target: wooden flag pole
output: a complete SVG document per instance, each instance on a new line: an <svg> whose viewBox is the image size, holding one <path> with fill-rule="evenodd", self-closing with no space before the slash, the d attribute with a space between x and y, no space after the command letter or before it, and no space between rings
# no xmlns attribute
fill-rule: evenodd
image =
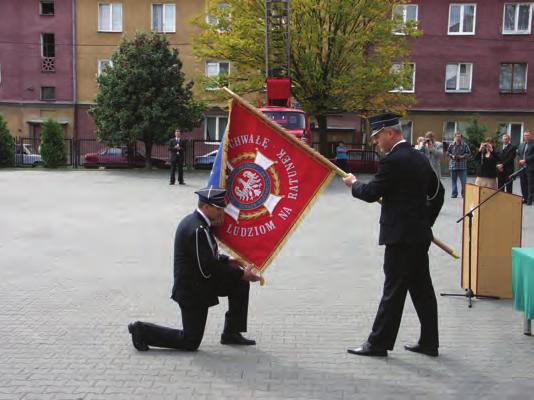
<svg viewBox="0 0 534 400"><path fill-rule="evenodd" d="M221 88L249 111L259 118L263 122L271 128L284 135L291 142L299 146L311 156L333 170L338 175L343 178L347 177L348 174L321 154L299 140L296 137L274 122L246 100L226 87ZM432 242L453 257L459 260L459 257L453 249L435 237Z"/></svg>

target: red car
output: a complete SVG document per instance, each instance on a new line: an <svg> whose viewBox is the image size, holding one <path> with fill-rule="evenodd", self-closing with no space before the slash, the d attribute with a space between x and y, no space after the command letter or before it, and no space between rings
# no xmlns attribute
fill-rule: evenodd
<svg viewBox="0 0 534 400"><path fill-rule="evenodd" d="M347 161L349 172L354 173L374 173L377 171L380 158L379 159L379 154L375 151L370 150L354 149L348 149L347 152L348 159ZM330 161L335 163L335 158L331 158Z"/></svg>
<svg viewBox="0 0 534 400"><path fill-rule="evenodd" d="M136 152L134 157L129 159L127 155L127 148L114 148L106 148L98 153L87 153L84 158L83 166L86 168L96 168L100 167L111 168L144 168L146 163L146 158L142 155ZM167 168L166 161L165 159L156 158L152 157L151 160L152 166L159 168Z"/></svg>

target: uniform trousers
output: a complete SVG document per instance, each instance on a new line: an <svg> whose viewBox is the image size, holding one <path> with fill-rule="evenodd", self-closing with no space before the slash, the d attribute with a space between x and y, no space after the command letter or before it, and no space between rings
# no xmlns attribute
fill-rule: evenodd
<svg viewBox="0 0 534 400"><path fill-rule="evenodd" d="M208 306L193 306L180 304L183 329L174 329L146 322L140 322L140 331L143 342L149 346L177 349L192 351L197 350L203 338L208 312ZM249 282L243 280L233 281L223 280L216 287L218 297L228 297L228 310L225 315L224 333L230 333L245 332L247 329L247 322L249 291L250 286Z"/></svg>
<svg viewBox="0 0 534 400"><path fill-rule="evenodd" d="M385 278L383 294L368 342L374 347L389 350L393 349L401 321L406 295L409 292L421 325L419 344L427 348L439 348L438 331L437 303L429 271L428 249L431 242L409 243L386 245L384 260L384 268Z"/></svg>
<svg viewBox="0 0 534 400"><path fill-rule="evenodd" d="M520 177L520 181L523 200L528 203L532 203L534 199L534 169L528 170L528 169L521 172Z"/></svg>

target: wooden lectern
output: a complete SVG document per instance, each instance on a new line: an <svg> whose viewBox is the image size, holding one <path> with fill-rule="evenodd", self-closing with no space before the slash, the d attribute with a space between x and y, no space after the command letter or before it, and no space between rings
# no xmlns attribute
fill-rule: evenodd
<svg viewBox="0 0 534 400"><path fill-rule="evenodd" d="M522 217L522 197L504 192L500 192L474 212L472 222L471 289L475 295L488 296L495 296L508 299L512 298L511 272L512 268L511 247L521 247ZM463 209L465 214L493 194L495 190L466 183ZM461 284L462 288L468 288L469 268L469 238L468 217L463 222L462 249L462 275Z"/></svg>

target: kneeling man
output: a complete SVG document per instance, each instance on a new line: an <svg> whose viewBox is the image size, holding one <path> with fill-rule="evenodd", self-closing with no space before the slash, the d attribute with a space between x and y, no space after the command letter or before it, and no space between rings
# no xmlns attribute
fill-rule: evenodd
<svg viewBox="0 0 534 400"><path fill-rule="evenodd" d="M255 345L255 341L243 337L241 333L247 331L247 317L250 282L255 282L261 280L252 270L252 266L246 267L243 262L219 253L217 242L212 232L212 228L222 223L224 215L225 199L225 190L213 187L208 187L195 192L199 197L198 208L180 222L175 236L174 259L174 283L171 298L177 302L181 310L183 330L173 329L146 322L136 321L128 325L134 347L140 351L148 350L149 346L178 349L192 351L197 350L202 340L209 307L219 304L218 297L223 296L228 297L229 308L225 316L224 330L221 336L221 344L240 345Z"/></svg>

